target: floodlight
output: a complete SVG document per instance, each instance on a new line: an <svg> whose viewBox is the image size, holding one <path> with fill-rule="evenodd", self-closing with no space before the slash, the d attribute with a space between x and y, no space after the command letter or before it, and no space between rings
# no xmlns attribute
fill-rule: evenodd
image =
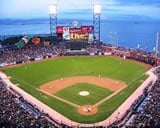
<svg viewBox="0 0 160 128"><path fill-rule="evenodd" d="M55 15L57 14L57 8L56 4L52 4L54 5L50 5L49 8L49 13Z"/></svg>
<svg viewBox="0 0 160 128"><path fill-rule="evenodd" d="M101 8L100 4L94 4L94 14L100 14L101 12Z"/></svg>
<svg viewBox="0 0 160 128"><path fill-rule="evenodd" d="M54 35L56 33L57 19L57 5L54 1L54 3L52 3L49 5L49 9L50 23L50 33L53 37L53 33Z"/></svg>

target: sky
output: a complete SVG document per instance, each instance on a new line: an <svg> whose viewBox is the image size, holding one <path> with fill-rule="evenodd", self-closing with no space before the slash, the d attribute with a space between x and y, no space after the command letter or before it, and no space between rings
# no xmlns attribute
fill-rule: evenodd
<svg viewBox="0 0 160 128"><path fill-rule="evenodd" d="M88 18L92 18L93 10L93 3L99 3L101 6L101 12L102 18L111 18L115 17L132 16L145 17L153 19L159 19L160 21L160 14L159 16L160 10L160 0L0 0L0 19L9 18L19 19L32 18L38 18L49 17L49 5L54 2L58 3L57 4L57 16L60 18Z"/></svg>

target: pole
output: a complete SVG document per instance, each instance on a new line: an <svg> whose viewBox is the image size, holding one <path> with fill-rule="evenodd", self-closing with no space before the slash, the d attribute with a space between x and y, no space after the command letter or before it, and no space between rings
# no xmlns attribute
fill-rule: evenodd
<svg viewBox="0 0 160 128"><path fill-rule="evenodd" d="M159 56L158 55L158 49L159 37L159 32L157 32L156 39L155 54L155 57Z"/></svg>

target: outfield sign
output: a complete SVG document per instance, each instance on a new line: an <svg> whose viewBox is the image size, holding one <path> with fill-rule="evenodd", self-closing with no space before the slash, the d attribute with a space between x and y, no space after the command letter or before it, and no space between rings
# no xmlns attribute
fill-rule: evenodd
<svg viewBox="0 0 160 128"><path fill-rule="evenodd" d="M88 40L88 33L71 33L70 35L70 39L73 40Z"/></svg>
<svg viewBox="0 0 160 128"><path fill-rule="evenodd" d="M60 38L64 40L82 40L89 41L93 41L93 35L94 27L92 26L82 26L77 28L77 27L61 26L57 26L57 34L58 38Z"/></svg>

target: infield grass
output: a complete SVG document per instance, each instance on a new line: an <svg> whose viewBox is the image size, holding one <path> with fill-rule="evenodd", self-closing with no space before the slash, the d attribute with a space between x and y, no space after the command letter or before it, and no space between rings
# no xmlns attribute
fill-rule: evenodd
<svg viewBox="0 0 160 128"><path fill-rule="evenodd" d="M54 109L68 118L75 121L82 123L94 123L106 119L118 106L122 104L127 97L131 95L147 77L147 76L143 74L147 71L147 67L125 60L120 60L115 58L102 56L103 57L74 57L58 58L54 60L50 60L31 64L25 65L4 70L5 73L13 79L11 79L14 83L18 83L20 88L21 88L35 97ZM56 79L60 79L61 77L82 76L98 76L99 74L103 77L107 77L116 80L124 81L128 85L125 89L102 104L98 107L98 111L95 115L91 116L83 116L78 113L76 108L51 97L41 93L36 90L36 88L45 83Z"/></svg>
<svg viewBox="0 0 160 128"><path fill-rule="evenodd" d="M110 95L111 93L112 95L112 91L111 91L108 89L104 88L94 85L86 83L79 83L75 84L56 93L55 95L64 99L72 102L79 105L93 105L104 98ZM88 91L89 93L89 95L87 96L82 96L78 93L81 91Z"/></svg>

